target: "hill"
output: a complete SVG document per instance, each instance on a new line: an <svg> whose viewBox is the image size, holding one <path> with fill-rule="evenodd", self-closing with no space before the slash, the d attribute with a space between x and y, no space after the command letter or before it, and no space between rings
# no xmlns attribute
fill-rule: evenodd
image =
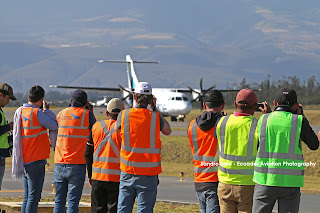
<svg viewBox="0 0 320 213"><path fill-rule="evenodd" d="M2 30L0 34L0 71L3 81L9 82L18 91L24 91L34 84L39 84L45 86L50 84L116 87L118 83L127 86L125 66L117 64L97 64L98 59L109 59L122 60L128 53L136 60L160 60L160 65L136 65L138 79L152 82L154 87L198 87L200 77L204 77L204 86L208 87L215 83L219 88L231 87L234 81L238 84L244 77L249 82L263 81L270 74L272 79L279 79L283 76L297 76L304 80L313 75L320 80L320 75L318 71L320 55L319 49L320 43L319 29L320 21L320 2L316 1L303 2L298 0L268 1L241 0L219 1L193 1L181 2L165 0L160 3L144 0L136 2L125 0L120 2L99 0L94 2L71 0L63 3L36 0L29 2L21 2L18 9L14 1L3 2L5 9L1 14L0 26Z"/></svg>

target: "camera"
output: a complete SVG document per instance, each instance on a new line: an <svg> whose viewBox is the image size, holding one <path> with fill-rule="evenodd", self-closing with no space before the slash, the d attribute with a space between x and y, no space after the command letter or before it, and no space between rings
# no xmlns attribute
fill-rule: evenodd
<svg viewBox="0 0 320 213"><path fill-rule="evenodd" d="M264 108L264 104L262 103L257 103L257 107L255 111L261 112L259 111L262 111L258 108L260 107Z"/></svg>

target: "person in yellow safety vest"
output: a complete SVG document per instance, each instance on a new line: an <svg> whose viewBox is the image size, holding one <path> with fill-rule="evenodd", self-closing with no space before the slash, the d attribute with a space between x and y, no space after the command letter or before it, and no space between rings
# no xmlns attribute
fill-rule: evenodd
<svg viewBox="0 0 320 213"><path fill-rule="evenodd" d="M256 132L257 119L253 117L253 115L258 105L257 104L258 100L256 95L251 89L243 89L237 93L235 104L236 110L232 115L225 116L220 119L216 127L216 134L218 141L219 151L219 165L218 176L219 180L218 193L219 201L221 212L231 213L236 212L252 212L252 204L254 187L255 183L252 181L253 173L253 165L256 157L258 138Z"/></svg>
<svg viewBox="0 0 320 213"><path fill-rule="evenodd" d="M115 130L120 132L122 139L120 154L120 168L121 170L118 205L118 213L131 212L136 198L137 198L137 212L140 213L144 212L149 213L153 212L153 208L155 204L157 192L157 186L159 182L158 175L162 171L161 166L161 150L160 131L166 135L171 134L171 128L169 124L158 111L156 105L156 99L152 94L152 89L150 84L146 82L139 82L136 86L133 96L136 103L135 108L127 109L123 110L119 115L115 126ZM146 108L150 105L152 111Z"/></svg>
<svg viewBox="0 0 320 213"><path fill-rule="evenodd" d="M90 131L96 120L93 113L87 109L88 101L86 92L80 89L73 91L71 106L60 111L57 116L57 121L59 126L54 159L55 163L54 174L54 184L56 189L55 204L53 212L58 213L65 212L66 197L68 197L68 203L67 212L79 212L79 202L82 195L82 192L85 180L86 170L85 153L87 141Z"/></svg>
<svg viewBox="0 0 320 213"><path fill-rule="evenodd" d="M292 89L288 88L282 88L278 93L274 102L275 108L274 112L266 114L260 117L258 124L259 143L259 147L254 170L254 175L253 179L256 183L254 192L253 213L263 213L272 212L274 206L276 201L278 202L278 212L287 212L294 213L299 211L300 197L300 189L303 185L304 172L305 168L301 144L301 140L305 142L308 147L312 150L317 150L319 146L320 130L317 136L312 129L303 113L302 106L298 104L296 92Z"/></svg>
<svg viewBox="0 0 320 213"><path fill-rule="evenodd" d="M218 175L219 155L217 151L217 140L214 136L214 133L216 125L216 121L222 116L225 103L222 93L217 90L211 90L206 93L204 98L205 100L203 104L205 111L195 119L190 122L188 129L188 135L193 157L195 175L194 180L195 189L199 202L201 213L211 212L218 213L220 212L219 202L217 194L218 182Z"/></svg>
<svg viewBox="0 0 320 213"><path fill-rule="evenodd" d="M113 98L108 102L106 114L109 119L96 122L93 127L90 133L85 154L89 183L92 187L91 194L91 213L102 213L106 212L111 213L117 213L117 208L119 191L120 171L120 160L121 138L120 133L114 132L114 126L120 111L125 109L123 102L117 98Z"/></svg>
<svg viewBox="0 0 320 213"><path fill-rule="evenodd" d="M54 131L56 131L58 127L55 115L49 108L49 103L44 100L45 91L41 86L37 85L29 89L28 99L28 103L24 104L15 111L13 133L13 146L12 169L12 177L17 178L23 177L24 193L23 203L21 209L21 213L36 213L38 209L38 202L40 201L45 175L45 166L50 155L50 144L47 129Z"/></svg>
<svg viewBox="0 0 320 213"><path fill-rule="evenodd" d="M6 106L9 102L11 98L11 100L16 100L15 96L13 94L13 90L11 86L9 84L5 83L1 83L0 86L0 189L1 191L1 187L3 178L5 171L5 159L6 157L10 157L10 152L11 146L10 148L8 137L9 139L9 133L13 128L13 122L8 123L8 122L2 110L2 108Z"/></svg>

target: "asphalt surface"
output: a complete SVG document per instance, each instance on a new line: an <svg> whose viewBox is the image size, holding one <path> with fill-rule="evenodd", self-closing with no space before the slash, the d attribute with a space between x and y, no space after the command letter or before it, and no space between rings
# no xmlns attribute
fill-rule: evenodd
<svg viewBox="0 0 320 213"><path fill-rule="evenodd" d="M194 187L193 178L186 178L182 181L180 181L180 177L167 177L159 176L160 182L158 189L158 193L157 200L191 204L197 204L197 198L194 191ZM11 169L7 169L4 178L2 186L2 190L0 192L0 197L23 197L23 185L22 180L15 181L10 178ZM300 212L304 213L319 212L320 195L306 194L302 194L301 197L300 208ZM42 196L54 196L51 185L53 180L53 169L46 170L46 175L43 189ZM83 195L91 195L91 189L89 185L87 179L84 188ZM275 213L277 208L275 205L274 211Z"/></svg>

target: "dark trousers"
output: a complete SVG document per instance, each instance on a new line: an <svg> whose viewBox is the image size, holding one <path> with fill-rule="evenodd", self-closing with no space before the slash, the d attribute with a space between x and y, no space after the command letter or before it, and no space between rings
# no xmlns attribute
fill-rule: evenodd
<svg viewBox="0 0 320 213"><path fill-rule="evenodd" d="M115 213L117 212L117 208L119 191L119 182L112 182L102 181L92 180L91 204L91 212L94 213Z"/></svg>
<svg viewBox="0 0 320 213"><path fill-rule="evenodd" d="M276 201L278 201L278 213L299 213L300 195L300 187L284 187L268 186L256 184L254 190L253 204L253 208L252 212L257 213L271 213Z"/></svg>

